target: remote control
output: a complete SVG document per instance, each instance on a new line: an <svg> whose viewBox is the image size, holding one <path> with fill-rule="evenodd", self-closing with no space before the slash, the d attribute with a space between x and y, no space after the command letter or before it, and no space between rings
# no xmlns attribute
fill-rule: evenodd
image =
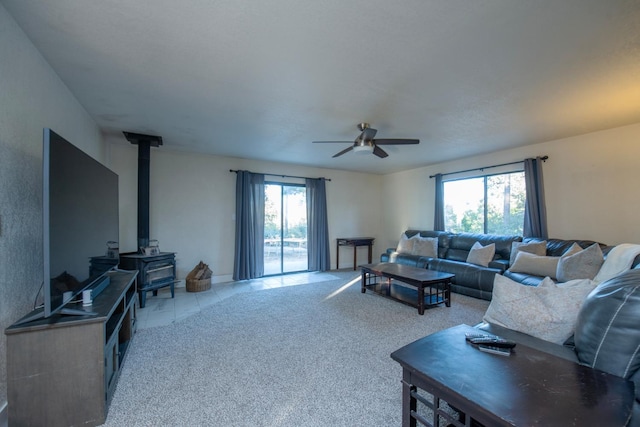
<svg viewBox="0 0 640 427"><path fill-rule="evenodd" d="M483 352L499 355L506 356L510 356L511 354L511 349L509 348L504 348L486 345L478 345L478 349Z"/></svg>
<svg viewBox="0 0 640 427"><path fill-rule="evenodd" d="M489 339L493 339L497 338L496 336L488 334L474 333L466 333L465 336L466 341L470 342L475 339L483 339L487 338Z"/></svg>
<svg viewBox="0 0 640 427"><path fill-rule="evenodd" d="M490 346L504 348L512 348L516 346L515 342L496 337L483 337L479 338L473 338L469 340L473 344Z"/></svg>

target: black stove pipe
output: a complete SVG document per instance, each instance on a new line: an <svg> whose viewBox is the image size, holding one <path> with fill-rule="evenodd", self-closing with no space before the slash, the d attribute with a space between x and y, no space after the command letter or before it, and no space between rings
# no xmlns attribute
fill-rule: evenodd
<svg viewBox="0 0 640 427"><path fill-rule="evenodd" d="M138 242L138 248L143 248L149 246L150 222L150 144L148 141L138 142L138 202L137 206L138 214L137 232Z"/></svg>
<svg viewBox="0 0 640 427"><path fill-rule="evenodd" d="M150 148L162 145L162 140L161 136L147 135L128 132L123 132L127 140L138 147L138 222L137 226L138 230L137 234L138 246L139 251L143 248L149 246L150 235Z"/></svg>

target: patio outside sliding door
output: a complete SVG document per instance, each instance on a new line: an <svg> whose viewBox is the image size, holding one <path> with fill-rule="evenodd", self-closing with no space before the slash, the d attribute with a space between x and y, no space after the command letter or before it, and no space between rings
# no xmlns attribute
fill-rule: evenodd
<svg viewBox="0 0 640 427"><path fill-rule="evenodd" d="M265 183L264 254L264 275L272 275L303 271L308 271L307 237L306 187L302 185L279 183Z"/></svg>

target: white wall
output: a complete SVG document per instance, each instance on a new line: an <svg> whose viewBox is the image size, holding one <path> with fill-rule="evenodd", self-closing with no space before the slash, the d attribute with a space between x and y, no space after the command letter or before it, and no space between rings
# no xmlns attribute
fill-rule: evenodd
<svg viewBox="0 0 640 427"><path fill-rule="evenodd" d="M395 246L401 233L408 228L433 230L434 207L434 180L428 177L437 173L445 173L521 160L540 155L548 155L549 159L543 166L549 233L549 237L560 238L589 239L609 244L640 243L640 229L637 218L640 207L637 184L640 180L640 168L637 163L640 158L640 124L627 126L528 146L397 173L385 176L383 187L385 198L391 202L384 205L383 224L384 235L379 243L387 248Z"/></svg>
<svg viewBox="0 0 640 427"><path fill-rule="evenodd" d="M1 4L0 7L0 97L0 330L4 329L33 309L33 304L43 279L42 268L42 136L44 127L49 127L99 160L103 160L105 152L99 129L28 39ZM6 352L6 338L0 339L0 411L7 399Z"/></svg>
<svg viewBox="0 0 640 427"><path fill-rule="evenodd" d="M383 176L292 165L172 151L164 146L151 149L150 239L158 239L162 251L176 251L178 279L182 279L201 260L208 264L214 273L214 281L230 280L233 270L233 257L235 237L235 192L236 174L228 171L242 169L254 172L313 177L324 177L332 180L326 183L330 242L339 237L369 236L376 238L380 236L382 220L380 193ZM120 246L121 252L136 250L137 218L137 147L127 143L113 142L110 146L111 167L120 175ZM352 266L353 261L351 249L342 248L340 268ZM366 248L358 248L358 262L366 262ZM331 243L331 268L335 268L335 243ZM374 255L381 249L376 243ZM275 182L280 178L267 177ZM289 179L285 182L303 182Z"/></svg>
<svg viewBox="0 0 640 427"><path fill-rule="evenodd" d="M233 269L235 189L235 174L229 173L229 169L246 169L257 172L305 176L324 176L333 180L327 184L330 236L332 243L338 237L368 235L375 237L374 260L388 247L395 246L401 233L408 228L433 229L434 184L431 175L521 160L527 157L548 155L549 159L543 166L546 190L550 237L590 239L610 244L627 242L640 243L640 229L636 224L634 213L640 209L640 198L636 196L636 183L640 177L640 169L634 165L640 156L640 124L628 126L494 153L383 176L171 151L165 147L153 148L151 156L151 238L159 239L161 250L177 251L178 275L180 279L201 260L209 264L214 272L216 281L229 280ZM111 167L120 175L121 251L134 251L136 244L137 151L136 146L121 141L110 144ZM341 269L352 265L350 248L341 248ZM358 263L366 260L366 248L359 248ZM331 244L332 269L335 265L336 248Z"/></svg>

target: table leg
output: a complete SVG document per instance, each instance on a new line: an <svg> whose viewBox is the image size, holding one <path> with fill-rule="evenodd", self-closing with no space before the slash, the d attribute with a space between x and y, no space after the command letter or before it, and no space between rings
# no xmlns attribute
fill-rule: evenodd
<svg viewBox="0 0 640 427"><path fill-rule="evenodd" d="M449 279L445 284L445 291L444 289L445 297L445 303L446 307L450 307L451 305L451 282Z"/></svg>
<svg viewBox="0 0 640 427"><path fill-rule="evenodd" d="M424 289L424 285L419 284L418 287L418 309L419 315L423 315L424 313L424 296L425 298Z"/></svg>
<svg viewBox="0 0 640 427"><path fill-rule="evenodd" d="M336 269L339 269L339 251L340 245L341 244L337 243L336 258Z"/></svg>
<svg viewBox="0 0 640 427"><path fill-rule="evenodd" d="M357 246L355 245L353 245L353 266L354 272L356 269L356 260Z"/></svg>
<svg viewBox="0 0 640 427"><path fill-rule="evenodd" d="M369 243L368 248L368 263L371 264L372 262L372 243Z"/></svg>
<svg viewBox="0 0 640 427"><path fill-rule="evenodd" d="M366 279L367 273L363 270L362 269L361 278L361 293L365 293L366 291Z"/></svg>
<svg viewBox="0 0 640 427"><path fill-rule="evenodd" d="M417 388L409 383L405 380L403 380L402 393L402 427L416 427L416 419L411 416L412 411L416 412L417 408L417 400L413 397L412 397L411 393L417 391ZM405 378L407 375L405 372Z"/></svg>

